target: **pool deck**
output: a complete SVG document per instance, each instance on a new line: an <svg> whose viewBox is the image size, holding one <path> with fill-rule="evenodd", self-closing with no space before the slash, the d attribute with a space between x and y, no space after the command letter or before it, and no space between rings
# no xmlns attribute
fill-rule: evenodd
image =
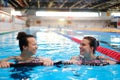
<svg viewBox="0 0 120 80"><path fill-rule="evenodd" d="M73 28L75 29L71 28L69 29L74 30L85 30L94 31L107 32L115 32L120 33L120 29L116 28ZM0 35L3 34L4 34L16 31L21 31L21 29L13 29L15 30L10 29L8 30L0 30ZM26 29L28 28L23 28Z"/></svg>
<svg viewBox="0 0 120 80"><path fill-rule="evenodd" d="M108 32L115 32L120 33L120 29L116 28L80 28L76 30L86 30L95 31Z"/></svg>

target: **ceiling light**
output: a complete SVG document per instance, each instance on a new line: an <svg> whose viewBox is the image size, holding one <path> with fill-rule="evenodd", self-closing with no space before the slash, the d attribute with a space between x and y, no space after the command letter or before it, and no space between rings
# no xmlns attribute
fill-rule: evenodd
<svg viewBox="0 0 120 80"><path fill-rule="evenodd" d="M114 12L110 14L113 16L120 16L120 12Z"/></svg>
<svg viewBox="0 0 120 80"><path fill-rule="evenodd" d="M17 16L21 16L23 14L19 11L13 11L15 10L11 11L11 15Z"/></svg>
<svg viewBox="0 0 120 80"><path fill-rule="evenodd" d="M67 16L74 17L98 17L98 15L99 17L98 12L55 12L41 11L37 11L36 14L36 16L41 16L54 17L69 17Z"/></svg>

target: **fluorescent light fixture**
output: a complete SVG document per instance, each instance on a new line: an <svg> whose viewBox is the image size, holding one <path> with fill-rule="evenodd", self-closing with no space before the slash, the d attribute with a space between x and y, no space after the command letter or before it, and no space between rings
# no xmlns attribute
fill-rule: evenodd
<svg viewBox="0 0 120 80"><path fill-rule="evenodd" d="M115 12L117 13L114 12L110 14L113 16L120 16L120 12Z"/></svg>
<svg viewBox="0 0 120 80"><path fill-rule="evenodd" d="M76 17L98 17L98 15L99 17L98 12L55 12L41 11L36 11L36 16L41 16L54 17L69 17L67 16Z"/></svg>
<svg viewBox="0 0 120 80"><path fill-rule="evenodd" d="M1 17L5 17L5 14L1 14Z"/></svg>
<svg viewBox="0 0 120 80"><path fill-rule="evenodd" d="M64 18L60 18L59 21L65 21L65 19Z"/></svg>
<svg viewBox="0 0 120 80"><path fill-rule="evenodd" d="M13 11L15 10L11 11L11 15L17 16L21 16L23 14L19 11Z"/></svg>

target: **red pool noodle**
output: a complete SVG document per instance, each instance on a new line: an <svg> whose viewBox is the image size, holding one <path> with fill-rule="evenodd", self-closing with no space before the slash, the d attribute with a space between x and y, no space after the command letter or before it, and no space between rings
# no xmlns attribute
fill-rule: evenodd
<svg viewBox="0 0 120 80"><path fill-rule="evenodd" d="M111 50L107 48L101 47L103 46L98 46L97 49L97 51L110 57L116 60L120 61L120 53L113 50ZM82 41L78 39L73 37L73 38L70 39L76 42L76 43L80 43Z"/></svg>

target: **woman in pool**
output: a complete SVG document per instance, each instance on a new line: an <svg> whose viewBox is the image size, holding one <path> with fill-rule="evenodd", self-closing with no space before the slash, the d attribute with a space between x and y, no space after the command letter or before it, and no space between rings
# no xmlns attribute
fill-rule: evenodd
<svg viewBox="0 0 120 80"><path fill-rule="evenodd" d="M105 57L99 56L95 56L95 51L98 46L99 46L99 42L93 37L89 36L85 36L87 37L84 37L80 44L80 48L79 46L80 50L80 55L76 56L73 56L70 61L67 61L67 63L75 64L82 65L80 64L87 65L103 65L112 64L116 64L116 62L112 60L104 58Z"/></svg>
<svg viewBox="0 0 120 80"><path fill-rule="evenodd" d="M9 67L10 67L10 65L11 63L7 61L11 60L15 60L16 63L38 63L39 62L46 66L48 66L53 65L53 61L52 60L48 58L38 57L34 57L32 56L36 54L37 46L37 44L35 39L33 35L26 34L25 32L19 32L17 38L18 41L19 39L19 45L21 52L20 56L14 56L1 60L0 61L0 68Z"/></svg>

